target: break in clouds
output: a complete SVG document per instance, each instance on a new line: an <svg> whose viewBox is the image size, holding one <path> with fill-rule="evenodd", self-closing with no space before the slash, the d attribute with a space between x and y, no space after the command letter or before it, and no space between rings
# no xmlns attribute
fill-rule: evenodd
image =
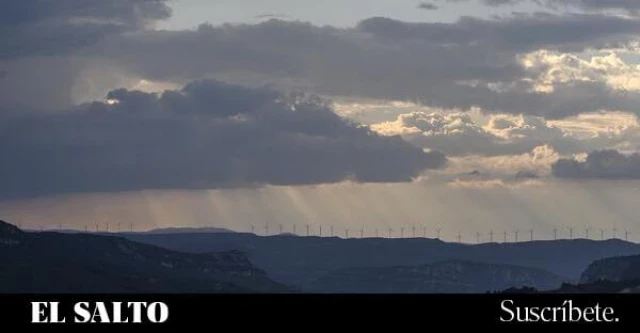
<svg viewBox="0 0 640 333"><path fill-rule="evenodd" d="M289 185L331 183L349 180L360 182L405 182L413 179L426 169L441 168L445 163L444 155L437 152L426 152L405 142L399 137L380 136L369 129L341 118L324 102L316 97L299 94L282 94L267 88L251 88L207 80L191 82L179 91L168 91L158 94L120 89L109 92L106 102L88 103L63 112L45 113L3 112L0 118L0 153L5 161L0 166L0 197L21 197L74 192L103 192L154 189L200 189L226 187L244 187L264 184Z"/></svg>

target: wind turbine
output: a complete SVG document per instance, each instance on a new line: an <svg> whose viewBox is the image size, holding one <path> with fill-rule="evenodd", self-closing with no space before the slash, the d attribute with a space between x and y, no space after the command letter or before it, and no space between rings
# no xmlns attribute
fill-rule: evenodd
<svg viewBox="0 0 640 333"><path fill-rule="evenodd" d="M585 236L588 241L589 239L589 229L588 225L585 229Z"/></svg>
<svg viewBox="0 0 640 333"><path fill-rule="evenodd" d="M267 223L265 223L265 236L268 236L269 226L269 224Z"/></svg>
<svg viewBox="0 0 640 333"><path fill-rule="evenodd" d="M106 231L108 234L109 230L109 224L107 221L106 226Z"/></svg>
<svg viewBox="0 0 640 333"><path fill-rule="evenodd" d="M515 231L515 241L517 244L518 240L519 231L517 228Z"/></svg>
<svg viewBox="0 0 640 333"><path fill-rule="evenodd" d="M322 237L322 225L319 225L319 237Z"/></svg>
<svg viewBox="0 0 640 333"><path fill-rule="evenodd" d="M133 232L133 222L130 222L130 232Z"/></svg>
<svg viewBox="0 0 640 333"><path fill-rule="evenodd" d="M345 238L347 238L348 240L349 236L349 229L347 228L345 228Z"/></svg>
<svg viewBox="0 0 640 333"><path fill-rule="evenodd" d="M476 234L476 243L478 243L479 245L480 241L480 234L478 231Z"/></svg>
<svg viewBox="0 0 640 333"><path fill-rule="evenodd" d="M557 240L557 237L558 229L556 228L553 229L554 235L554 240Z"/></svg>
<svg viewBox="0 0 640 333"><path fill-rule="evenodd" d="M297 234L296 229L297 229L297 225L295 223L293 226L293 234L296 235Z"/></svg>
<svg viewBox="0 0 640 333"><path fill-rule="evenodd" d="M573 229L571 226L569 229L570 235L569 233L569 238L570 240L573 239Z"/></svg>
<svg viewBox="0 0 640 333"><path fill-rule="evenodd" d="M379 236L379 232L378 228L375 228L375 237L378 238Z"/></svg>
<svg viewBox="0 0 640 333"><path fill-rule="evenodd" d="M364 228L361 228L360 231L360 238L364 238Z"/></svg>
<svg viewBox="0 0 640 333"><path fill-rule="evenodd" d="M99 223L97 222L95 223L96 231L97 233L99 230Z"/></svg>
<svg viewBox="0 0 640 333"><path fill-rule="evenodd" d="M388 228L388 238L391 238L392 237L392 233L393 229L392 228Z"/></svg>
<svg viewBox="0 0 640 333"><path fill-rule="evenodd" d="M415 224L413 224L412 229L412 238L416 238L416 228Z"/></svg>
<svg viewBox="0 0 640 333"><path fill-rule="evenodd" d="M530 241L532 242L534 239L534 230L532 229L530 229Z"/></svg>
<svg viewBox="0 0 640 333"><path fill-rule="evenodd" d="M600 229L601 236L601 240L604 240L604 230L602 229Z"/></svg>
<svg viewBox="0 0 640 333"><path fill-rule="evenodd" d="M614 225L613 230L613 238L616 239L617 237L617 229Z"/></svg>
<svg viewBox="0 0 640 333"><path fill-rule="evenodd" d="M461 231L459 231L458 234L457 240L458 238L458 243L461 243L462 238L461 233Z"/></svg>
<svg viewBox="0 0 640 333"><path fill-rule="evenodd" d="M250 227L251 227L251 233L254 234L255 234L255 225L252 224Z"/></svg>
<svg viewBox="0 0 640 333"><path fill-rule="evenodd" d="M310 225L308 224L306 224L306 235L308 238L310 231Z"/></svg>
<svg viewBox="0 0 640 333"><path fill-rule="evenodd" d="M120 232L120 228L121 222L118 222L117 225L117 232Z"/></svg>
<svg viewBox="0 0 640 333"><path fill-rule="evenodd" d="M625 230L625 241L628 241L629 240L629 236L630 232L627 230Z"/></svg>
<svg viewBox="0 0 640 333"><path fill-rule="evenodd" d="M401 232L401 237L399 238L404 238L404 227L402 227L400 228Z"/></svg>
<svg viewBox="0 0 640 333"><path fill-rule="evenodd" d="M438 239L442 238L440 237L441 233L441 229L439 227L437 230L436 228L437 239Z"/></svg>
<svg viewBox="0 0 640 333"><path fill-rule="evenodd" d="M503 240L505 244L507 241L507 233L505 229L503 232Z"/></svg>
<svg viewBox="0 0 640 333"><path fill-rule="evenodd" d="M493 230L490 230L489 237L490 235L490 243L494 243L493 242L494 233Z"/></svg>
<svg viewBox="0 0 640 333"><path fill-rule="evenodd" d="M331 238L332 237L334 236L334 228L332 224L330 227Z"/></svg>
<svg viewBox="0 0 640 333"><path fill-rule="evenodd" d="M426 238L427 238L427 230L426 226L423 226L423 237Z"/></svg>

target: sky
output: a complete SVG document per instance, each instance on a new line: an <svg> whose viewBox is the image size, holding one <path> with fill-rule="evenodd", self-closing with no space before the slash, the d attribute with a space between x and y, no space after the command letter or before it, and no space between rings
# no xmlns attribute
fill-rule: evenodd
<svg viewBox="0 0 640 333"><path fill-rule="evenodd" d="M478 232L487 240L491 232L535 231L536 238L552 238L555 230L562 235L624 237L640 240L638 193L640 189L640 41L640 4L634 1L554 0L351 0L347 1L269 0L116 0L112 1L38 0L0 3L0 183L0 218L31 228L87 228L128 223L140 230L173 226L219 226L241 231L280 225L287 230L306 224L364 231L369 235L393 228L395 237L415 227L454 240L460 232L470 242Z"/></svg>

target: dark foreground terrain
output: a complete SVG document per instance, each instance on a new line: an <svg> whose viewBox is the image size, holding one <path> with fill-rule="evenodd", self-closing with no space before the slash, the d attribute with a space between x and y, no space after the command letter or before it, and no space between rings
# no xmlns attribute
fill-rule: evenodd
<svg viewBox="0 0 640 333"><path fill-rule="evenodd" d="M27 233L8 223L0 221L0 293L215 293L276 292L286 292L292 290L269 279L263 271L254 267L243 253L235 251L218 252L206 254L182 253L132 241L121 237L83 234L43 233Z"/></svg>
<svg viewBox="0 0 640 333"><path fill-rule="evenodd" d="M623 241L618 239L601 241L583 239L510 243L489 243L474 245L450 243L435 239L420 238L410 239L386 239L380 238L346 239L331 237L302 237L287 235L265 237L242 233L226 233L158 234L135 233L125 235L128 239L184 252L201 253L220 251L238 250L247 254L252 263L263 269L276 281L305 290L344 291L347 285L357 287L364 277L382 275L389 279L394 276L403 283L416 278L416 274L428 279L435 273L424 271L433 264L450 261L463 261L495 265L488 270L499 275L510 267L517 266L519 272L530 268L529 276L542 270L546 276L556 276L567 282L578 282L584 270L593 262L600 259L625 255L640 255L640 245ZM494 287L490 279L477 280L476 287ZM473 265L457 273L457 278L465 280L464 274L475 271ZM520 278L513 278L512 286L520 285ZM544 289L548 287L547 282L532 287ZM490 275L481 272L485 268L477 271L479 277ZM414 290L412 284L407 284L406 291ZM440 276L434 281L443 281L444 277ZM343 282L346 286L338 286L337 282ZM438 292L440 287L428 291ZM385 288L374 291L384 292ZM387 280L392 283L397 280Z"/></svg>

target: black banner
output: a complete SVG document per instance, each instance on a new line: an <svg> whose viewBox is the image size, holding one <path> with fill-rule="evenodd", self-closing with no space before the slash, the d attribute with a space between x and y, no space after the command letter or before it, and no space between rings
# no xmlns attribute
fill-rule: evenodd
<svg viewBox="0 0 640 333"><path fill-rule="evenodd" d="M295 327L332 328L340 327L367 328L388 328L396 330L409 330L416 325L427 328L433 325L451 327L516 327L525 326L542 327L551 326L580 327L593 326L611 329L640 327L640 297L633 294L599 295L525 294L440 295L332 295L290 294L272 295L254 294L224 295L92 295L67 294L63 295L0 295L0 320L4 326L21 328L30 331L47 331L54 329L65 331L84 331L132 329L138 331L195 327L215 329L230 326L238 330L257 326L263 328Z"/></svg>

